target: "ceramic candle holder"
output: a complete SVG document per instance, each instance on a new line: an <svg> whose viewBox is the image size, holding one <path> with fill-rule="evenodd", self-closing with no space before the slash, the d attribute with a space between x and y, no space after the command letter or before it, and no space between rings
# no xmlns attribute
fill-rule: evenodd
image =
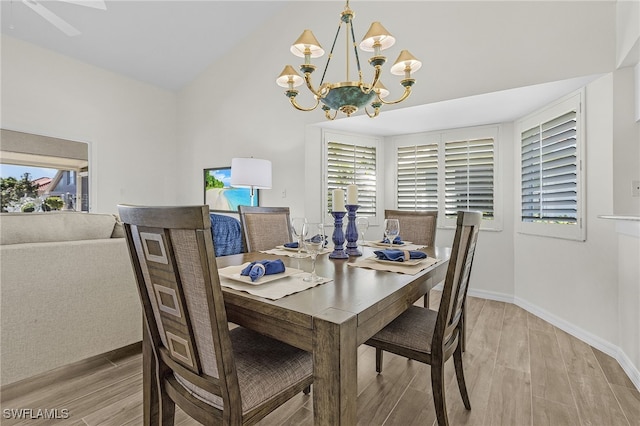
<svg viewBox="0 0 640 426"><path fill-rule="evenodd" d="M347 259L349 256L345 251L343 247L344 241L345 241L343 229L343 218L347 212L343 211L335 211L331 213L334 218L334 231L332 236L332 240L334 244L334 248L333 252L329 254L329 258L334 259Z"/></svg>
<svg viewBox="0 0 640 426"><path fill-rule="evenodd" d="M360 205L353 205L347 204L346 206L348 217L348 222L346 230L346 238L347 242L346 247L346 254L349 256L361 256L362 252L358 249L358 245L357 243L359 234L356 223L356 212Z"/></svg>

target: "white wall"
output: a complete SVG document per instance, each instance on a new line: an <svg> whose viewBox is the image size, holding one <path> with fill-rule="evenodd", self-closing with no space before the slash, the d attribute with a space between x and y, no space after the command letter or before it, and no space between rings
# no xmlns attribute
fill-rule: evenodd
<svg viewBox="0 0 640 426"><path fill-rule="evenodd" d="M90 164L91 212L116 213L118 203L151 204L172 204L176 197L178 172L172 162L176 148L176 96L172 93L66 57L4 35L1 40L2 45L1 128L89 143Z"/></svg>
<svg viewBox="0 0 640 426"><path fill-rule="evenodd" d="M535 306L604 340L616 344L618 338L617 305L618 301L617 264L617 239L612 222L598 219L598 215L609 214L614 205L611 190L613 183L613 76L608 74L587 86L586 97L586 233L586 242L580 242L521 234L515 233L515 297Z"/></svg>
<svg viewBox="0 0 640 426"><path fill-rule="evenodd" d="M612 212L617 215L631 215L640 216L640 196L633 197L633 183L640 180L640 122L636 122L634 116L634 68L626 67L615 71L613 77L614 102L613 107L613 159L615 166L613 188L614 204Z"/></svg>
<svg viewBox="0 0 640 426"><path fill-rule="evenodd" d="M618 0L616 3L616 19L617 23L616 30L616 66L621 67L630 66L637 63L640 59L640 2L636 0Z"/></svg>

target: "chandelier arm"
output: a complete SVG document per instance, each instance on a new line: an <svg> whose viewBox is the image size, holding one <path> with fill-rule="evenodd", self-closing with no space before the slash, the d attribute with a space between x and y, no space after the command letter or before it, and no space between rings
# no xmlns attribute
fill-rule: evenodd
<svg viewBox="0 0 640 426"><path fill-rule="evenodd" d="M374 78L368 90L364 87L364 83L361 81L359 82L359 86L361 90L364 94L368 94L373 90L375 86L378 82L380 78L382 70L380 66L376 64L374 74Z"/></svg>
<svg viewBox="0 0 640 426"><path fill-rule="evenodd" d="M364 107L366 113L369 117L370 118L374 118L378 116L379 114L379 108L374 108L374 112L373 114L369 113L369 111L365 105L365 109Z"/></svg>
<svg viewBox="0 0 640 426"><path fill-rule="evenodd" d="M336 109L335 112L333 116L330 115L330 109L327 110L325 110L325 117L329 120L333 121L337 116L338 112Z"/></svg>
<svg viewBox="0 0 640 426"><path fill-rule="evenodd" d="M322 76L320 83L320 85L322 85L328 69L329 64L333 55L334 48L340 32L343 22L341 21L338 26L338 28L329 54L327 58L327 60Z"/></svg>
<svg viewBox="0 0 640 426"><path fill-rule="evenodd" d="M380 98L379 97L380 102L387 105L400 103L401 102L408 98L411 93L411 87L406 85L405 90L405 91L401 97L397 100L393 101L385 101L384 99Z"/></svg>
<svg viewBox="0 0 640 426"><path fill-rule="evenodd" d="M304 78L307 87L317 99L324 98L328 92L324 93L324 96L322 93L322 86L319 87L318 90L314 89L311 80L311 75L310 73L306 73L304 74Z"/></svg>
<svg viewBox="0 0 640 426"><path fill-rule="evenodd" d="M299 105L296 100L295 97L289 97L290 101L293 107L300 111L307 112L315 110L319 104L320 100L316 97L315 96L316 101L314 106L309 108L305 108Z"/></svg>

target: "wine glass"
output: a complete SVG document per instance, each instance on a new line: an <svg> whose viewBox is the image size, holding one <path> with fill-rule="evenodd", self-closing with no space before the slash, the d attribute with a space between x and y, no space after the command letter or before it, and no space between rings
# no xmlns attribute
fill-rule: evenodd
<svg viewBox="0 0 640 426"><path fill-rule="evenodd" d="M385 228L384 233L389 242L390 248L392 248L393 244L393 240L399 235L400 231L399 220L397 219L385 219L384 224Z"/></svg>
<svg viewBox="0 0 640 426"><path fill-rule="evenodd" d="M311 255L312 263L312 269L311 274L303 279L304 281L311 282L317 282L319 278L316 273L316 259L319 252L324 248L324 244L326 240L325 228L323 223L311 223L305 222L303 226L307 232L302 231L305 234L304 243L306 251Z"/></svg>
<svg viewBox="0 0 640 426"><path fill-rule="evenodd" d="M306 235L304 232L306 232L304 225L307 221L306 218L300 217L295 217L291 219L291 230L293 235L296 239L298 243L298 248L297 252L292 257L298 258L302 258L306 257L306 254L302 254L301 251L303 246L303 242Z"/></svg>
<svg viewBox="0 0 640 426"><path fill-rule="evenodd" d="M361 236L361 246L365 246L365 238L366 230L367 232L369 226L369 222L367 217L358 217L356 220L356 226L360 236Z"/></svg>

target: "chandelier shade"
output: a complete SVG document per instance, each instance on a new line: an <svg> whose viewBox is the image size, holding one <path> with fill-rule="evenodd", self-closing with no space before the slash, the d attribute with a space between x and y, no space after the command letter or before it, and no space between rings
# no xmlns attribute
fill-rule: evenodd
<svg viewBox="0 0 640 426"><path fill-rule="evenodd" d="M373 22L360 44L360 48L364 51L370 52L374 52L377 44L380 50L384 50L394 45L395 43L395 38L384 28L380 22Z"/></svg>
<svg viewBox="0 0 640 426"><path fill-rule="evenodd" d="M374 75L370 82L364 82L353 26L354 12L350 9L348 0L341 14L339 25L318 86L314 86L310 76L317 68L310 60L322 56L326 53L310 29L306 29L289 49L295 56L304 58L304 63L299 66L300 74L290 65L286 65L276 81L279 86L286 88L285 94L294 108L301 111L312 111L322 103L322 109L328 119L333 120L340 111L349 117L362 108L370 118L378 116L380 108L383 104L396 104L407 99L415 82L411 74L421 68L422 63L406 50L402 50L398 58L390 70L390 74L404 76L400 82L404 91L398 100L388 101L383 99L389 95L389 91L381 82L382 68L387 58L380 53L393 46L396 40L392 34L379 22L373 22L359 45L360 50L373 53L368 62L373 68ZM332 83L324 81L342 26L346 26L346 81ZM304 84L313 96L314 104L309 107L303 107L296 100L299 92L296 88ZM354 78L350 76L350 60L351 46L357 67L357 74ZM372 111L367 110L370 104Z"/></svg>
<svg viewBox="0 0 640 426"><path fill-rule="evenodd" d="M406 50L402 50L399 56L394 64L390 70L391 74L398 75L404 75L409 69L409 72L414 72L421 68L422 63L415 58L411 53Z"/></svg>
<svg viewBox="0 0 640 426"><path fill-rule="evenodd" d="M306 54L309 54L311 58L315 58L323 56L325 52L314 35L311 30L305 29L301 35L294 43L291 47L290 50L293 54L299 57L305 57Z"/></svg>
<svg viewBox="0 0 640 426"><path fill-rule="evenodd" d="M279 86L284 87L288 87L291 82L293 87L298 87L304 83L304 79L295 71L291 65L286 65L282 72L276 81Z"/></svg>

